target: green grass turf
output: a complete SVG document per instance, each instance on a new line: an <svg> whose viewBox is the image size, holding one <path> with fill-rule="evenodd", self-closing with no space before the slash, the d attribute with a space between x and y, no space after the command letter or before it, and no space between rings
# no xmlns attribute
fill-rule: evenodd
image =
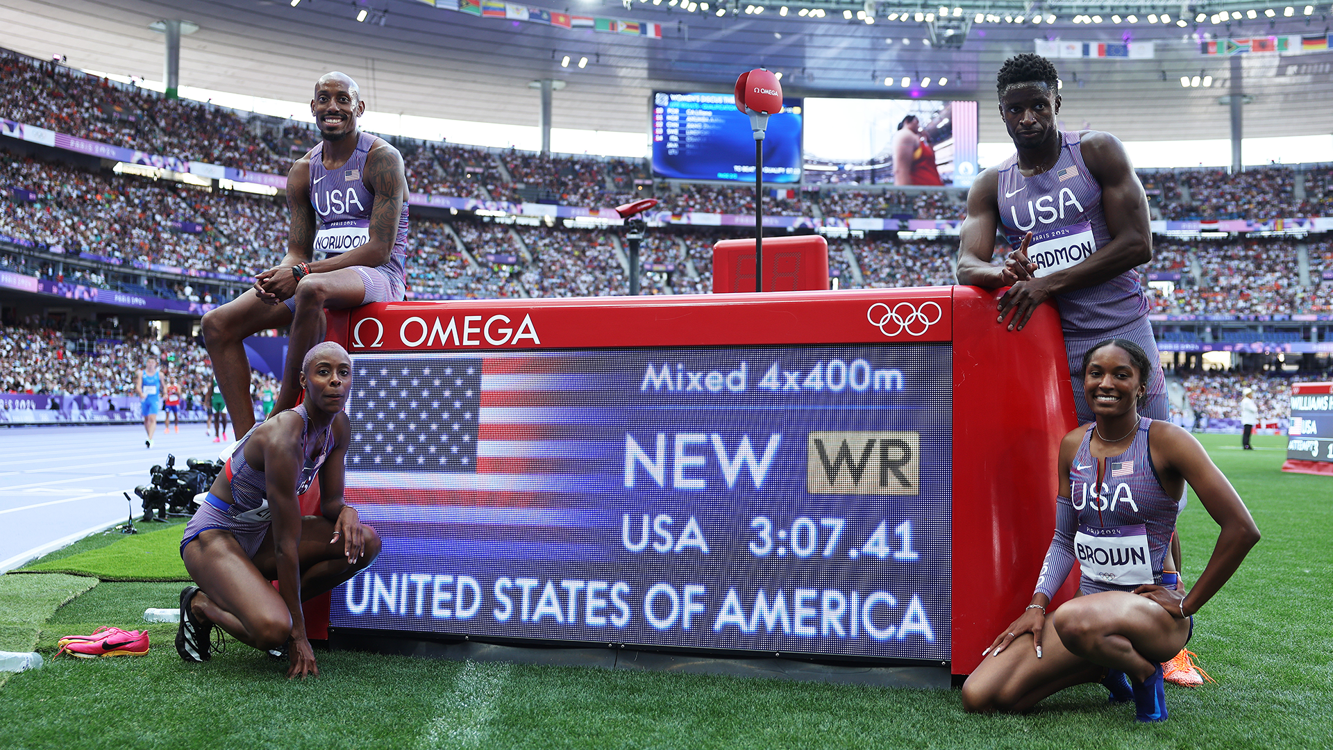
<svg viewBox="0 0 1333 750"><path fill-rule="evenodd" d="M104 583L64 606L42 630L40 648L49 655L59 634L108 624L149 628L153 649L146 657L77 661L63 657L41 669L15 675L0 695L0 747L414 748L457 747L849 748L958 747L1066 748L1071 747L1328 747L1333 719L1333 618L1329 618L1333 479L1280 473L1285 438L1256 438L1257 452L1233 451L1237 436L1201 437L1251 509L1265 537L1230 583L1200 614L1192 649L1219 683L1192 690L1168 686L1171 719L1163 725L1137 725L1128 706L1108 707L1101 687L1083 686L1063 691L1024 716L970 716L960 710L958 691L920 691L708 676L427 660L349 652L317 652L322 677L288 684L281 664L234 642L208 665L184 665L174 653L172 626L135 624L146 607L175 605L179 583ZM1202 568L1216 537L1216 527L1196 500L1181 518L1188 581Z"/></svg>
<svg viewBox="0 0 1333 750"><path fill-rule="evenodd" d="M78 575L94 576L104 581L190 581L179 552L184 520L168 524L137 524L141 532L132 536L113 531L95 535L70 547L83 547L72 551L68 548L25 566L19 572L68 573Z"/></svg>

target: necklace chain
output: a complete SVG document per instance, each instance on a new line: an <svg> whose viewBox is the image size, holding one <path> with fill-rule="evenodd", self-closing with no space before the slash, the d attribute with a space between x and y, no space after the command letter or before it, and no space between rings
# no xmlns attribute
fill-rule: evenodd
<svg viewBox="0 0 1333 750"><path fill-rule="evenodd" d="M1137 431L1142 419L1141 414L1136 421L1135 425L1131 430L1121 437L1114 440L1110 440L1104 437L1100 431L1099 426L1095 421L1094 423L1094 430L1096 434L1103 442L1103 443L1112 444L1122 441Z"/></svg>

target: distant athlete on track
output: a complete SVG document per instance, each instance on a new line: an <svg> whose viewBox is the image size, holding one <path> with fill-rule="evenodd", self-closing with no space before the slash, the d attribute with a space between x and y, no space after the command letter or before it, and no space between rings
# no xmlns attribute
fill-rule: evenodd
<svg viewBox="0 0 1333 750"><path fill-rule="evenodd" d="M250 368L243 345L244 338L259 331L291 325L288 352L274 412L280 412L297 404L301 363L306 352L324 336L323 308L342 309L373 302L396 301L404 299L408 215L406 171L400 152L384 140L359 130L356 123L366 108L354 80L336 71L319 78L310 107L323 140L294 164L288 175L287 198L291 214L287 252L280 265L259 274L252 290L205 314L202 325L208 350L237 434L245 434L255 422L249 392ZM316 261L314 251L322 251L326 257Z"/></svg>
<svg viewBox="0 0 1333 750"><path fill-rule="evenodd" d="M352 433L344 407L350 390L351 364L346 350L332 342L315 345L305 357L300 378L306 396L303 403L256 426L241 439L198 510L186 526L180 550L187 570L198 586L185 587L180 596L181 617L175 646L185 661L199 662L211 660L210 632L215 625L242 642L262 650L288 650L288 677L319 675L305 628L301 602L330 590L370 565L381 549L377 532L360 523L357 511L344 503L344 459ZM301 517L298 498L318 477L322 515Z"/></svg>
<svg viewBox="0 0 1333 750"><path fill-rule="evenodd" d="M145 368L137 374L135 386L136 394L141 400L141 415L143 419L146 433L145 445L149 448L153 446L157 418L162 406L161 394L162 388L162 378L158 370L158 364L156 355L151 355L145 363Z"/></svg>
<svg viewBox="0 0 1333 750"><path fill-rule="evenodd" d="M1194 616L1232 576L1261 535L1243 502L1197 441L1181 427L1139 415L1138 408L1146 396L1149 358L1135 343L1118 338L1089 348L1081 369L1086 396L1096 420L1065 435L1057 460L1061 491L1057 501L1056 530L1030 602L1023 614L998 635L963 688L963 706L968 712L1023 711L1066 687L1099 680L1110 690L1113 703L1134 700L1138 721L1153 722L1166 720L1163 663L1183 649L1193 633ZM1188 593L1175 590L1163 568L1177 516L1177 501L1188 483L1221 530L1210 561ZM1080 595L1047 614L1051 599L1078 559L1081 566Z"/></svg>
<svg viewBox="0 0 1333 750"><path fill-rule="evenodd" d="M210 414L209 421L213 429L215 443L227 441L227 405L222 395L216 376L211 383L207 401ZM206 423L206 434L210 424Z"/></svg>
<svg viewBox="0 0 1333 750"><path fill-rule="evenodd" d="M164 433L171 431L172 423L175 423L175 432L179 434L179 424L181 404L180 386L174 381L168 383L164 389Z"/></svg>

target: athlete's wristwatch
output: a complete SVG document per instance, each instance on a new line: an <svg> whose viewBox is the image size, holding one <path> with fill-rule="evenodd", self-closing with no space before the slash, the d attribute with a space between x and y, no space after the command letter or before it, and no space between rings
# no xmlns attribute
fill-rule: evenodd
<svg viewBox="0 0 1333 750"><path fill-rule="evenodd" d="M292 274L297 282L300 282L305 276L309 275L310 271L307 263L300 263L292 266Z"/></svg>

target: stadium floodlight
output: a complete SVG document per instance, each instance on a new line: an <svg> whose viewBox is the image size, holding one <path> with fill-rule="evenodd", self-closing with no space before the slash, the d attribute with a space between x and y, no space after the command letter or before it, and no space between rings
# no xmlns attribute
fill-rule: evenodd
<svg viewBox="0 0 1333 750"><path fill-rule="evenodd" d="M845 20L852 20L852 11L844 9L843 16Z"/></svg>
<svg viewBox="0 0 1333 750"><path fill-rule="evenodd" d="M1118 15L1113 14L1111 17L1111 22L1117 24L1121 23L1122 18Z"/></svg>
<svg viewBox="0 0 1333 750"><path fill-rule="evenodd" d="M885 86L889 86L893 85L893 79L890 77L886 77L884 80L884 84Z"/></svg>
<svg viewBox="0 0 1333 750"><path fill-rule="evenodd" d="M1232 11L1231 16L1232 20L1242 20L1242 14L1238 11Z"/></svg>
<svg viewBox="0 0 1333 750"><path fill-rule="evenodd" d="M565 55L561 62L562 67L568 67L570 62L571 56Z"/></svg>
<svg viewBox="0 0 1333 750"><path fill-rule="evenodd" d="M292 0L290 4L293 8L297 7L299 5L300 1L301 0Z"/></svg>
<svg viewBox="0 0 1333 750"><path fill-rule="evenodd" d="M1257 12L1253 9L1248 9L1245 14L1247 18L1252 20L1257 18Z"/></svg>
<svg viewBox="0 0 1333 750"><path fill-rule="evenodd" d="M867 15L864 10L860 10L856 12L856 19L864 21Z"/></svg>
<svg viewBox="0 0 1333 750"><path fill-rule="evenodd" d="M938 82L938 86L943 86L947 85L948 79L947 77L941 77Z"/></svg>
<svg viewBox="0 0 1333 750"><path fill-rule="evenodd" d="M1099 15L1093 15L1092 19L1094 23L1098 24L1102 23L1103 18Z"/></svg>
<svg viewBox="0 0 1333 750"><path fill-rule="evenodd" d="M1157 16L1154 14L1149 14L1145 19L1150 23L1157 23Z"/></svg>
<svg viewBox="0 0 1333 750"><path fill-rule="evenodd" d="M904 89L910 87L911 79L905 76L901 78L901 85Z"/></svg>
<svg viewBox="0 0 1333 750"><path fill-rule="evenodd" d="M1127 16L1126 20L1132 24L1137 23L1138 19L1136 15L1130 14L1132 15Z"/></svg>
<svg viewBox="0 0 1333 750"><path fill-rule="evenodd" d="M355 19L359 22L364 22L368 14L368 10L362 7L359 11Z"/></svg>
<svg viewBox="0 0 1333 750"><path fill-rule="evenodd" d="M765 7L761 5L758 6L756 6L755 13L757 14L761 14L765 11Z"/></svg>
<svg viewBox="0 0 1333 750"><path fill-rule="evenodd" d="M917 12L914 17L914 20L919 23L923 21L925 17L923 13Z"/></svg>
<svg viewBox="0 0 1333 750"><path fill-rule="evenodd" d="M725 15L725 10L721 8L718 8L715 15L719 17Z"/></svg>
<svg viewBox="0 0 1333 750"><path fill-rule="evenodd" d="M1164 13L1160 17L1162 23L1165 24L1170 23L1171 19L1169 15Z"/></svg>
<svg viewBox="0 0 1333 750"><path fill-rule="evenodd" d="M587 57L581 57L577 66L581 69L586 68L588 61Z"/></svg>
<svg viewBox="0 0 1333 750"><path fill-rule="evenodd" d="M935 19L934 13L927 13L925 16L925 21L929 23L933 23Z"/></svg>
<svg viewBox="0 0 1333 750"><path fill-rule="evenodd" d="M788 15L788 6L781 6L779 12L780 16L784 17Z"/></svg>
<svg viewBox="0 0 1333 750"><path fill-rule="evenodd" d="M1284 11L1284 17L1289 17L1293 15L1294 11L1293 7L1287 6Z"/></svg>
<svg viewBox="0 0 1333 750"><path fill-rule="evenodd" d="M1198 13L1195 19L1196 23L1202 23L1208 17L1203 13Z"/></svg>
<svg viewBox="0 0 1333 750"><path fill-rule="evenodd" d="M952 12L953 17L961 17L962 13L962 7L955 7Z"/></svg>
<svg viewBox="0 0 1333 750"><path fill-rule="evenodd" d="M1014 22L1016 24L1021 24L1025 21L1025 17L1021 15L1015 17Z"/></svg>
<svg viewBox="0 0 1333 750"><path fill-rule="evenodd" d="M1202 82L1203 87L1211 87L1213 82L1213 77L1210 75L1204 75Z"/></svg>
<svg viewBox="0 0 1333 750"><path fill-rule="evenodd" d="M1184 28L1188 26L1188 23L1183 19L1178 19L1176 23L1178 27Z"/></svg>
<svg viewBox="0 0 1333 750"><path fill-rule="evenodd" d="M807 16L808 12L808 10L804 8L803 8L798 11L797 15L801 17L803 17Z"/></svg>
<svg viewBox="0 0 1333 750"><path fill-rule="evenodd" d="M1201 77L1195 74L1190 80L1190 87L1199 87L1201 83Z"/></svg>
<svg viewBox="0 0 1333 750"><path fill-rule="evenodd" d="M1267 18L1273 18L1276 14L1274 10L1270 8L1265 10L1264 13Z"/></svg>
<svg viewBox="0 0 1333 750"><path fill-rule="evenodd" d="M1183 88L1188 88L1190 84L1190 80L1188 76L1181 76L1180 81Z"/></svg>
<svg viewBox="0 0 1333 750"><path fill-rule="evenodd" d="M1314 10L1314 6L1310 5L1306 5L1304 9L1304 14L1308 16L1313 14Z"/></svg>
<svg viewBox="0 0 1333 750"><path fill-rule="evenodd" d="M872 16L868 15L865 20L866 25L873 25L875 22L875 18Z"/></svg>

